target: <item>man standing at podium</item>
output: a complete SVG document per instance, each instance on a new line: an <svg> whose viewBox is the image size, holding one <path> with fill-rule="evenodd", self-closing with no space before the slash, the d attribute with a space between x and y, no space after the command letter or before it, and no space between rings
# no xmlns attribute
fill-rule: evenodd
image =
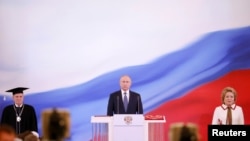
<svg viewBox="0 0 250 141"><path fill-rule="evenodd" d="M143 108L140 94L136 92L130 90L130 87L132 83L131 78L127 75L123 75L120 79L120 87L121 89L110 94L108 104L107 111L107 115L109 116L113 116L113 114L143 114Z"/></svg>

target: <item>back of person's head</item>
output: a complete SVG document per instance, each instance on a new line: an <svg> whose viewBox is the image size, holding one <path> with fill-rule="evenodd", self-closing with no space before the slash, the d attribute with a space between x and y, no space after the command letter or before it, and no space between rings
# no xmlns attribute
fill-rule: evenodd
<svg viewBox="0 0 250 141"><path fill-rule="evenodd" d="M33 134L31 133L29 134L24 137L24 141L39 141L40 139L36 136Z"/></svg>
<svg viewBox="0 0 250 141"><path fill-rule="evenodd" d="M15 141L16 137L16 135L15 131L11 126L7 125L0 125L0 141Z"/></svg>
<svg viewBox="0 0 250 141"><path fill-rule="evenodd" d="M26 136L32 132L30 131L27 130L27 131L20 133L17 137L22 140L24 140L25 136Z"/></svg>
<svg viewBox="0 0 250 141"><path fill-rule="evenodd" d="M179 134L181 134L180 139L180 141L197 141L198 140L196 135L195 132L193 132L191 128L186 126L185 124L181 129L181 133Z"/></svg>
<svg viewBox="0 0 250 141"><path fill-rule="evenodd" d="M39 141L40 140L38 136L38 135L35 134L34 131L28 131L28 130L18 135L18 138L22 140L23 141Z"/></svg>
<svg viewBox="0 0 250 141"><path fill-rule="evenodd" d="M64 140L70 136L70 114L68 110L67 109L55 108L50 108L52 109L47 109L42 112L42 128L43 130L42 139L40 140L45 141L59 141Z"/></svg>
<svg viewBox="0 0 250 141"><path fill-rule="evenodd" d="M169 132L169 140L172 141L197 141L199 140L198 127L196 124L190 123L174 123L170 125Z"/></svg>

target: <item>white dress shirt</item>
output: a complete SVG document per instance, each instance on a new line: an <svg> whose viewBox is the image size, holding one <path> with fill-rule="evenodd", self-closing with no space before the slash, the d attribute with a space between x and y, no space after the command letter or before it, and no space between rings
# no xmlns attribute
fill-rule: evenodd
<svg viewBox="0 0 250 141"><path fill-rule="evenodd" d="M218 121L220 120L223 125L227 124L226 123L227 113L227 106L224 104L222 104L222 105L215 108L213 116L212 123L213 125L217 125L219 124ZM230 107L232 107L232 125L243 125L244 123L244 117L242 108L239 106L234 104Z"/></svg>
<svg viewBox="0 0 250 141"><path fill-rule="evenodd" d="M19 105L15 104L16 107L22 107L23 105L24 104Z"/></svg>

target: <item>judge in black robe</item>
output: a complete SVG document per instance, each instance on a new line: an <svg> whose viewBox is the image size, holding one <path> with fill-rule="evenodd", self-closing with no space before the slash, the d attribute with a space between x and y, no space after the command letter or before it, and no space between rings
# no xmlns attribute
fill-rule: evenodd
<svg viewBox="0 0 250 141"><path fill-rule="evenodd" d="M30 105L26 104L23 104L23 90L27 89L28 88L19 87L17 88L6 91L9 92L13 92L13 96L14 104L6 106L3 110L1 121L1 124L6 124L11 126L15 129L17 134L20 134L26 131L33 131L38 132L37 123L37 119L34 107Z"/></svg>
<svg viewBox="0 0 250 141"><path fill-rule="evenodd" d="M37 120L34 108L30 105L25 104L20 107L20 114L19 112L20 119L17 118L19 117L15 114L18 114L18 108L13 104L14 105L10 105L4 108L1 121L2 124L7 124L11 126L15 129L17 134L24 133L22 132L29 131L38 131L37 126Z"/></svg>

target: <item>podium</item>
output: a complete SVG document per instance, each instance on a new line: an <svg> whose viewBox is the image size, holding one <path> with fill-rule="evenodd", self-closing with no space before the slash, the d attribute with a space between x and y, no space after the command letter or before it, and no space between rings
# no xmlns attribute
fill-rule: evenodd
<svg viewBox="0 0 250 141"><path fill-rule="evenodd" d="M123 115L125 114L121 115L118 114L113 116L113 133L111 136L113 137L111 137L113 141L144 141L145 136L144 125L144 116L142 115Z"/></svg>
<svg viewBox="0 0 250 141"><path fill-rule="evenodd" d="M164 125L166 121L165 116L159 115L149 115L145 116L140 114L116 114L118 115L110 116L93 116L91 117L92 129L92 141L157 141L165 141L165 134Z"/></svg>

